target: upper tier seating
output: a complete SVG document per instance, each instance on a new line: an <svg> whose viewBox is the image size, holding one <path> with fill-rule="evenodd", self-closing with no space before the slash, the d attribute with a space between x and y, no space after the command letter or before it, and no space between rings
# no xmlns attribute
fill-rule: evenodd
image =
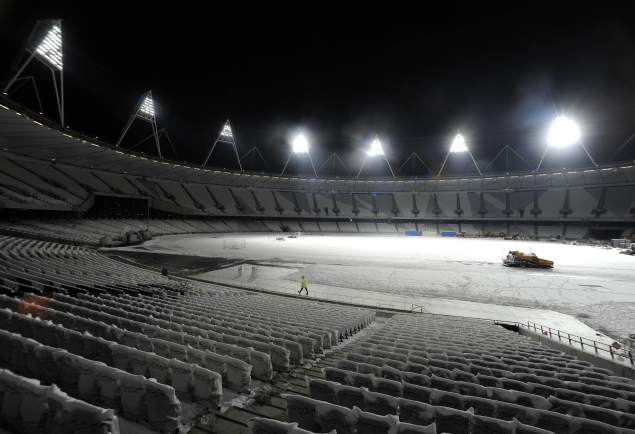
<svg viewBox="0 0 635 434"><path fill-rule="evenodd" d="M442 220L460 219L541 221L549 223L599 221L632 222L635 193L635 169L631 166L550 174L497 176L465 179L428 179L379 182L326 179L310 182L306 179L283 179L250 174L239 175L232 181L221 176L197 177L201 182L163 178L151 178L130 174L125 171L112 172L24 157L6 152L0 155L0 201L6 208L75 212L88 210L91 197L97 194L149 200L153 209L179 215L230 218L242 217L326 218L426 218Z"/></svg>

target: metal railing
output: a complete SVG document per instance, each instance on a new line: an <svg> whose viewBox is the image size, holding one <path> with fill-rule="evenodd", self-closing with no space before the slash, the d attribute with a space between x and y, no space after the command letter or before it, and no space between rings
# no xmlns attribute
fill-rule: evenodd
<svg viewBox="0 0 635 434"><path fill-rule="evenodd" d="M606 356L615 361L622 361L629 362L631 366L635 366L635 360L631 350L626 348L620 344L619 349L611 345L586 338L536 323L529 321L525 323L501 321L495 321L496 324L512 324L516 326L520 329L524 329L533 333L548 337L551 339L577 348L579 346L582 351L591 352L599 356Z"/></svg>
<svg viewBox="0 0 635 434"><path fill-rule="evenodd" d="M425 306L421 305L412 304L411 307L410 312L413 313L424 313Z"/></svg>

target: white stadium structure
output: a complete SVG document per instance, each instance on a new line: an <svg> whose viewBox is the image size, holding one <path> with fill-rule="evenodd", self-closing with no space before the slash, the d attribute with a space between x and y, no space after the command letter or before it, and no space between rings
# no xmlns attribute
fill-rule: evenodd
<svg viewBox="0 0 635 434"><path fill-rule="evenodd" d="M0 359L0 433L149 433L153 432L232 433L635 433L635 256L619 254L635 237L635 162L614 162L577 168L500 173L456 176L438 176L373 178L344 177L308 176L220 169L137 153L79 134L3 95L0 101L0 338L4 339ZM509 250L531 251L556 262L553 270L505 268L501 261ZM145 93L123 133L137 117L152 123L160 156L151 92ZM569 129L550 132L549 144L577 141L579 133L566 118L556 121ZM40 59L61 73L62 57L54 49L61 26ZM236 145L228 122L216 140ZM367 157L385 157L379 139L373 140ZM459 134L448 153L470 151ZM292 143L295 153L309 153L305 138ZM309 295L297 295L302 275L308 277Z"/></svg>

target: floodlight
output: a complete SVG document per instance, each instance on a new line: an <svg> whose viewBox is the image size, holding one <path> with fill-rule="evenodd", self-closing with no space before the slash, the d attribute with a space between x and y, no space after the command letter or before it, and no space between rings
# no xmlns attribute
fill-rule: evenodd
<svg viewBox="0 0 635 434"><path fill-rule="evenodd" d="M371 157L384 155L384 151L383 150L382 145L378 137L377 137L371 142L370 147L371 148L367 151L367 155Z"/></svg>
<svg viewBox="0 0 635 434"><path fill-rule="evenodd" d="M143 115L144 115L148 116L152 118L156 115L155 114L154 106L152 97L150 95L146 95L139 109L139 111Z"/></svg>
<svg viewBox="0 0 635 434"><path fill-rule="evenodd" d="M229 119L227 119L215 141L213 143L203 163L203 166L206 166L216 147L220 143L231 145L234 151L234 152L238 166L241 172L243 171L241 160L238 153L237 146L230 123Z"/></svg>
<svg viewBox="0 0 635 434"><path fill-rule="evenodd" d="M467 146L464 136L462 134L458 133L453 140L442 165L438 173L437 178L440 177L443 170L447 162L450 155L454 153L462 153L467 152L469 155L479 175L483 175L474 157Z"/></svg>
<svg viewBox="0 0 635 434"><path fill-rule="evenodd" d="M562 148L571 146L578 143L582 148L593 165L597 167L597 164L584 145L581 140L581 132L577 123L572 119L564 115L558 115L551 123L546 137L547 145L536 169L539 170L547 153L551 147L558 147Z"/></svg>
<svg viewBox="0 0 635 434"><path fill-rule="evenodd" d="M55 68L61 71L63 67L62 40L62 33L59 24L54 24L49 30L43 39L37 47L35 51L36 55L41 59Z"/></svg>
<svg viewBox="0 0 635 434"><path fill-rule="evenodd" d="M581 133L579 127L576 122L566 116L560 115L553 120L549 128L547 135L547 142L549 146L566 147L575 144L581 139Z"/></svg>
<svg viewBox="0 0 635 434"><path fill-rule="evenodd" d="M460 134L457 134L452 142L450 149L451 154L452 153L458 153L467 152L468 150L464 137Z"/></svg>
<svg viewBox="0 0 635 434"><path fill-rule="evenodd" d="M220 136L229 139L233 139L233 132L229 123L225 123L225 124L222 129L221 132Z"/></svg>
<svg viewBox="0 0 635 434"><path fill-rule="evenodd" d="M317 172L313 163L309 149L309 143L307 139L304 134L300 132L301 133L296 134L291 141L291 145L292 151L289 155L282 170L281 175L285 173L287 167L290 161L295 154L306 154L313 170L314 175L317 177Z"/></svg>
<svg viewBox="0 0 635 434"><path fill-rule="evenodd" d="M292 149L293 153L308 153L309 151L309 144L305 136L301 133L299 133L293 138L292 145Z"/></svg>

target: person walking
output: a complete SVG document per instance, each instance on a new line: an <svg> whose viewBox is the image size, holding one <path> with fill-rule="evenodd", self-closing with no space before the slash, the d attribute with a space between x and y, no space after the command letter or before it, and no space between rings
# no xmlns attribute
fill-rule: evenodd
<svg viewBox="0 0 635 434"><path fill-rule="evenodd" d="M308 287L307 280L305 276L306 275L302 275L301 280L301 287L298 293L300 296L303 290L307 291L306 292L307 297L308 295Z"/></svg>

